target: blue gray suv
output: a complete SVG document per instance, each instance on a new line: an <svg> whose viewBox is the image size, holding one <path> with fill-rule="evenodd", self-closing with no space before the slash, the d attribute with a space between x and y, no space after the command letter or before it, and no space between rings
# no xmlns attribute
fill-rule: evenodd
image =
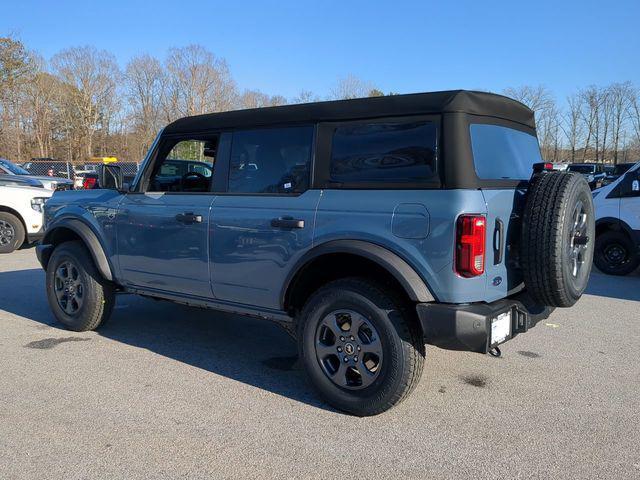
<svg viewBox="0 0 640 480"><path fill-rule="evenodd" d="M312 384L333 407L358 415L377 415L403 400L418 383L423 367L426 345L498 355L500 345L548 317L554 307L570 307L581 297L587 282L593 255L594 224L591 191L581 175L551 171L541 160L532 110L513 100L492 93L450 91L254 109L187 117L169 124L158 136L132 184L124 187L117 166L103 166L100 190L56 193L45 207L46 234L36 253L46 273L47 298L57 319L73 331L95 330L108 318L120 291L262 318L281 323L298 341L300 357Z"/></svg>

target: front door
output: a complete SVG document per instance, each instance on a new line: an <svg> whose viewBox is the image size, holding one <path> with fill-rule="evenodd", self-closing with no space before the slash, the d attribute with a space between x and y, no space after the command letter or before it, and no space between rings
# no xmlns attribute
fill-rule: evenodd
<svg viewBox="0 0 640 480"><path fill-rule="evenodd" d="M148 167L150 173L142 176L136 192L127 194L120 204L117 220L118 259L121 279L125 285L155 291L162 291L207 298L212 297L209 270L209 240L208 231L211 205L215 198L211 191L217 143L216 136L166 139L160 143L155 159Z"/></svg>
<svg viewBox="0 0 640 480"><path fill-rule="evenodd" d="M211 280L216 299L274 309L280 308L281 288L289 271L295 263L312 245L316 209L320 196L320 190L309 190L310 169L314 131L312 125L239 131L233 133L227 193L216 197L211 213Z"/></svg>
<svg viewBox="0 0 640 480"><path fill-rule="evenodd" d="M628 225L635 233L637 238L640 238L640 169L636 169L626 173L621 186L624 192L620 202L620 219Z"/></svg>

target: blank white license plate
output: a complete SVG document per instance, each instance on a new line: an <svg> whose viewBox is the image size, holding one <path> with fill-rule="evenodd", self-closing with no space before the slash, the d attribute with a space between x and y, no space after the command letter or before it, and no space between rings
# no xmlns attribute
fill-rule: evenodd
<svg viewBox="0 0 640 480"><path fill-rule="evenodd" d="M492 320L491 329L491 345L494 345L503 342L510 337L511 331L511 311L509 311L498 315L498 317Z"/></svg>

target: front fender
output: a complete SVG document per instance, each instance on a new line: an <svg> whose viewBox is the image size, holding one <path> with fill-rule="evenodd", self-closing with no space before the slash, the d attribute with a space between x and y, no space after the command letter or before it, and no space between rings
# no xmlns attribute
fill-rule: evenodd
<svg viewBox="0 0 640 480"><path fill-rule="evenodd" d="M37 252L38 258L44 269L46 270L50 256L53 250L51 246L57 243L70 231L77 235L83 242L89 251L100 274L106 279L110 281L114 279L112 267L105 252L105 250L97 235L91 227L81 220L74 218L64 217L47 226L47 229L41 245Z"/></svg>

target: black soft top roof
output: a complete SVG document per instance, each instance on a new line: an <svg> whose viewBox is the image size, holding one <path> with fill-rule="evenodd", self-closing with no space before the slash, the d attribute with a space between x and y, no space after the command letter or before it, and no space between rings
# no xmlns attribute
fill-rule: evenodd
<svg viewBox="0 0 640 480"><path fill-rule="evenodd" d="M516 122L535 129L534 112L519 102L505 96L483 92L459 90L363 98L359 99L320 102L214 113L182 118L170 123L163 132L168 134L183 133L195 133L214 129L262 126L269 125L326 121L334 121L393 116L447 113L458 112L495 117Z"/></svg>

